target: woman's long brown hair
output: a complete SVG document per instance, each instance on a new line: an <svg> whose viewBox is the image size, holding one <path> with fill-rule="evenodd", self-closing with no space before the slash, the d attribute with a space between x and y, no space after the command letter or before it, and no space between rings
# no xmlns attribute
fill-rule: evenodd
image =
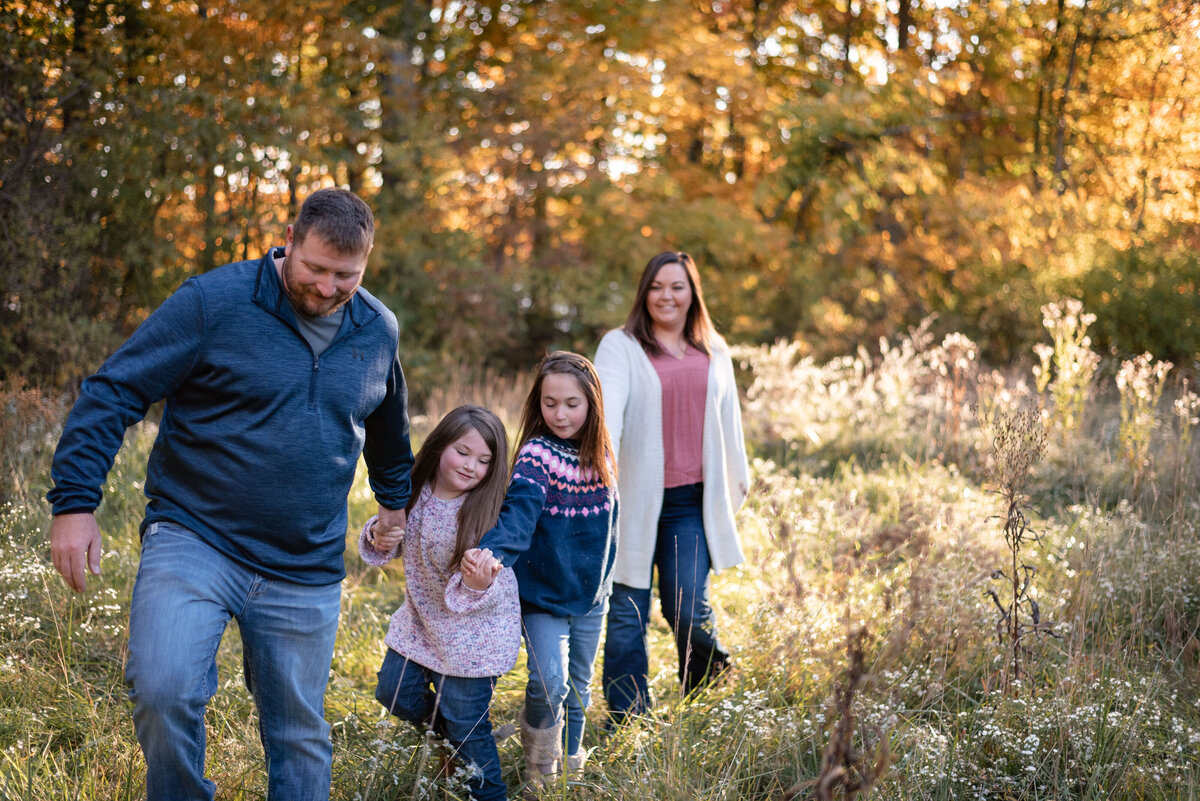
<svg viewBox="0 0 1200 801"><path fill-rule="evenodd" d="M555 436L546 424L541 409L541 392L545 377L552 373L568 375L576 379L589 406L587 416L580 432L579 456L581 468L591 468L606 486L612 487L616 484L615 467L611 462L612 446L607 428L604 424L604 410L599 378L592 363L581 355L565 351L556 351L546 356L539 364L534 382L523 407L520 435L514 459L529 440L536 436Z"/></svg>
<svg viewBox="0 0 1200 801"><path fill-rule="evenodd" d="M668 251L659 254L650 259L642 273L633 305L624 326L625 331L639 342L649 355L658 356L662 351L654 334L653 321L647 308L647 296L653 282L662 268L670 264L679 264L686 273L692 294L692 301L687 311L683 334L687 342L705 354L710 354L711 344L717 335L704 301L698 270L694 261L687 253Z"/></svg>
<svg viewBox="0 0 1200 801"><path fill-rule="evenodd" d="M446 414L424 441L415 458L411 474L413 493L405 511L411 513L425 484L434 487L442 452L472 429L480 434L492 455L486 474L480 484L468 491L458 514L458 524L454 552L447 570L451 572L457 569L466 550L475 547L484 533L494 526L498 519L508 481L508 449L506 431L500 419L488 409L475 405L463 405Z"/></svg>

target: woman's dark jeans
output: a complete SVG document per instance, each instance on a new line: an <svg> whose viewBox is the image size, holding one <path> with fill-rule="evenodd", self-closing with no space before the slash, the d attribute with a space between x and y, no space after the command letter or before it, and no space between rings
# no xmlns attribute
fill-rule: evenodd
<svg viewBox="0 0 1200 801"><path fill-rule="evenodd" d="M658 571L662 612L675 634L679 659L679 676L686 695L723 671L728 665L729 655L718 640L714 615L708 598L710 563L702 516L703 483L666 489L658 527L654 564ZM643 713L648 705L648 657L646 637L651 597L651 589L638 589L622 584L614 584L608 615L602 681L605 696L613 721L620 724L629 716Z"/></svg>

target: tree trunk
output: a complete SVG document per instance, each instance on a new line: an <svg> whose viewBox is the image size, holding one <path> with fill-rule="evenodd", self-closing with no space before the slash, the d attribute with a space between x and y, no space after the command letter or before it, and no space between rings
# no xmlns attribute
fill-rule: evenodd
<svg viewBox="0 0 1200 801"><path fill-rule="evenodd" d="M729 135L726 141L726 150L731 161L730 170L739 181L744 177L746 158L745 137L740 134L737 127L737 120L732 104L728 116Z"/></svg>
<svg viewBox="0 0 1200 801"><path fill-rule="evenodd" d="M854 37L855 24L857 19L854 13L853 0L846 0L845 27L843 33L842 70L842 77L844 82L848 78L852 71L850 59L851 48Z"/></svg>
<svg viewBox="0 0 1200 801"><path fill-rule="evenodd" d="M216 251L218 246L216 241L219 234L215 197L217 180L215 173L215 155L205 151L201 156L204 160L201 170L202 191L197 199L203 221L203 249L200 255L200 272L212 271L217 265ZM203 142L206 151L212 150L207 142Z"/></svg>
<svg viewBox="0 0 1200 801"><path fill-rule="evenodd" d="M298 214L300 206L298 183L300 174L299 153L293 151L290 161L290 168L288 174L288 222L294 221ZM296 96L300 96L303 89L304 68L303 63L303 37L298 35L295 56L294 83Z"/></svg>
<svg viewBox="0 0 1200 801"><path fill-rule="evenodd" d="M899 0L899 6L897 16L897 53L907 53L909 49L909 41L908 30L912 23L912 0Z"/></svg>
<svg viewBox="0 0 1200 801"><path fill-rule="evenodd" d="M421 59L418 65L413 64L414 43L422 33L426 34L426 45L433 40L430 18L431 3L413 3L401 4L392 23L380 38L380 55L377 64L381 71L379 86L381 113L380 137L385 147L379 166L384 189L381 200L386 196L396 197L402 203L406 203L404 187L410 182L412 166L421 164L421 143L411 136L412 122L420 117L424 76L428 75L428 58ZM403 154L404 162L398 162L395 156L389 156L389 152ZM387 144L402 144L402 148L388 148Z"/></svg>
<svg viewBox="0 0 1200 801"><path fill-rule="evenodd" d="M71 0L70 7L73 30L73 36L66 63L70 79L62 84L68 88L62 103L62 126L64 137L68 137L76 127L87 123L90 94L87 65L92 25L90 14L90 3L86 0Z"/></svg>
<svg viewBox="0 0 1200 801"><path fill-rule="evenodd" d="M1033 125L1032 174L1035 190L1041 190L1041 175L1039 171L1043 148L1042 135L1043 117L1044 111L1048 111L1047 106L1053 104L1052 93L1046 90L1052 79L1052 72L1057 57L1059 37L1065 10L1065 0L1058 0L1053 36L1041 64L1036 100L1036 107Z"/></svg>
<svg viewBox="0 0 1200 801"><path fill-rule="evenodd" d="M1065 145L1067 121L1066 117L1078 55L1079 46L1083 37L1082 31L1088 0L1083 0L1079 12L1079 17L1068 60L1067 72L1063 84L1061 96L1056 117L1056 130L1054 144L1054 175L1056 192L1061 195L1065 190L1065 182L1063 178L1066 168Z"/></svg>
<svg viewBox="0 0 1200 801"><path fill-rule="evenodd" d="M1141 165L1138 172L1140 187L1139 197L1137 202L1138 211L1133 229L1134 233L1141 233L1144 227L1144 221L1149 192L1149 178L1151 161L1154 157L1156 146L1151 144L1151 135L1158 97L1158 87L1159 81L1166 64L1160 61L1152 79L1141 146Z"/></svg>

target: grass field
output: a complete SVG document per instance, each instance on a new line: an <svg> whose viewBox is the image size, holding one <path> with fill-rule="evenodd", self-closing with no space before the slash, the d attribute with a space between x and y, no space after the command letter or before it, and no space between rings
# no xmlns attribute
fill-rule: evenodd
<svg viewBox="0 0 1200 801"><path fill-rule="evenodd" d="M679 699L668 629L657 615L652 627L652 685L659 702L647 718L610 735L602 732L603 702L596 692L586 744L594 749L587 771L545 794L575 799L760 799L852 797L861 791L885 799L1190 799L1200 797L1200 538L1195 423L1187 387L1170 380L1163 396L1117 388L1115 363L1078 378L1066 351L1047 362L1054 379L1026 388L1018 376L984 373L956 339L937 344L919 330L878 352L815 365L787 347L744 349L747 427L756 482L740 521L749 560L713 579L722 636L733 647L737 670L722 685ZM107 485L99 519L106 536L103 575L80 597L66 589L48 561L48 460L63 413L62 405L33 391L3 388L3 504L0 517L0 799L140 798L145 770L133 734L122 676L128 603L137 564L144 464L156 428L149 422L132 429ZM461 784L434 778L437 756L415 730L386 718L372 696L387 620L402 596L402 568L372 569L359 562L349 536L342 620L327 700L335 747L334 799L465 798ZM224 799L261 798L266 787L252 705L243 683L235 626L219 653L221 686L208 712L209 772ZM1041 401L1045 454L1033 460L1027 439L995 458L993 436L1030 399ZM516 720L525 673L520 665L501 680L492 714L495 723ZM470 395L509 410L521 391L493 386L440 394L428 417ZM520 785L520 744L512 737L500 749L511 789ZM350 499L351 522L364 521L373 504L361 475ZM1011 499L1030 526L1019 543L1005 542Z"/></svg>

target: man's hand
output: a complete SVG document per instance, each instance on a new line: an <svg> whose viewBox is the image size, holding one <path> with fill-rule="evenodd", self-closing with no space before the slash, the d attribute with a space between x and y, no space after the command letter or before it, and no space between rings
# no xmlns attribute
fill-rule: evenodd
<svg viewBox="0 0 1200 801"><path fill-rule="evenodd" d="M101 548L102 542L100 531L93 513L75 513L54 516L50 533L52 559L55 567L70 587L77 592L82 592L86 586L86 575L88 570L95 575L100 575Z"/></svg>
<svg viewBox="0 0 1200 801"><path fill-rule="evenodd" d="M379 532L384 532L394 529L399 529L403 531L406 527L406 513L404 509L392 510L379 506L377 515L378 519L374 529L377 537Z"/></svg>
<svg viewBox="0 0 1200 801"><path fill-rule="evenodd" d="M370 534L372 543L375 549L382 553L388 553L394 551L402 542L406 533L405 529L395 527L384 529L381 523L377 520L372 526Z"/></svg>
<svg viewBox="0 0 1200 801"><path fill-rule="evenodd" d="M488 549L480 549L474 548L465 552L461 562L461 570L463 577L463 583L472 590L481 591L487 590L491 585L503 566L499 560L493 557L492 552Z"/></svg>

